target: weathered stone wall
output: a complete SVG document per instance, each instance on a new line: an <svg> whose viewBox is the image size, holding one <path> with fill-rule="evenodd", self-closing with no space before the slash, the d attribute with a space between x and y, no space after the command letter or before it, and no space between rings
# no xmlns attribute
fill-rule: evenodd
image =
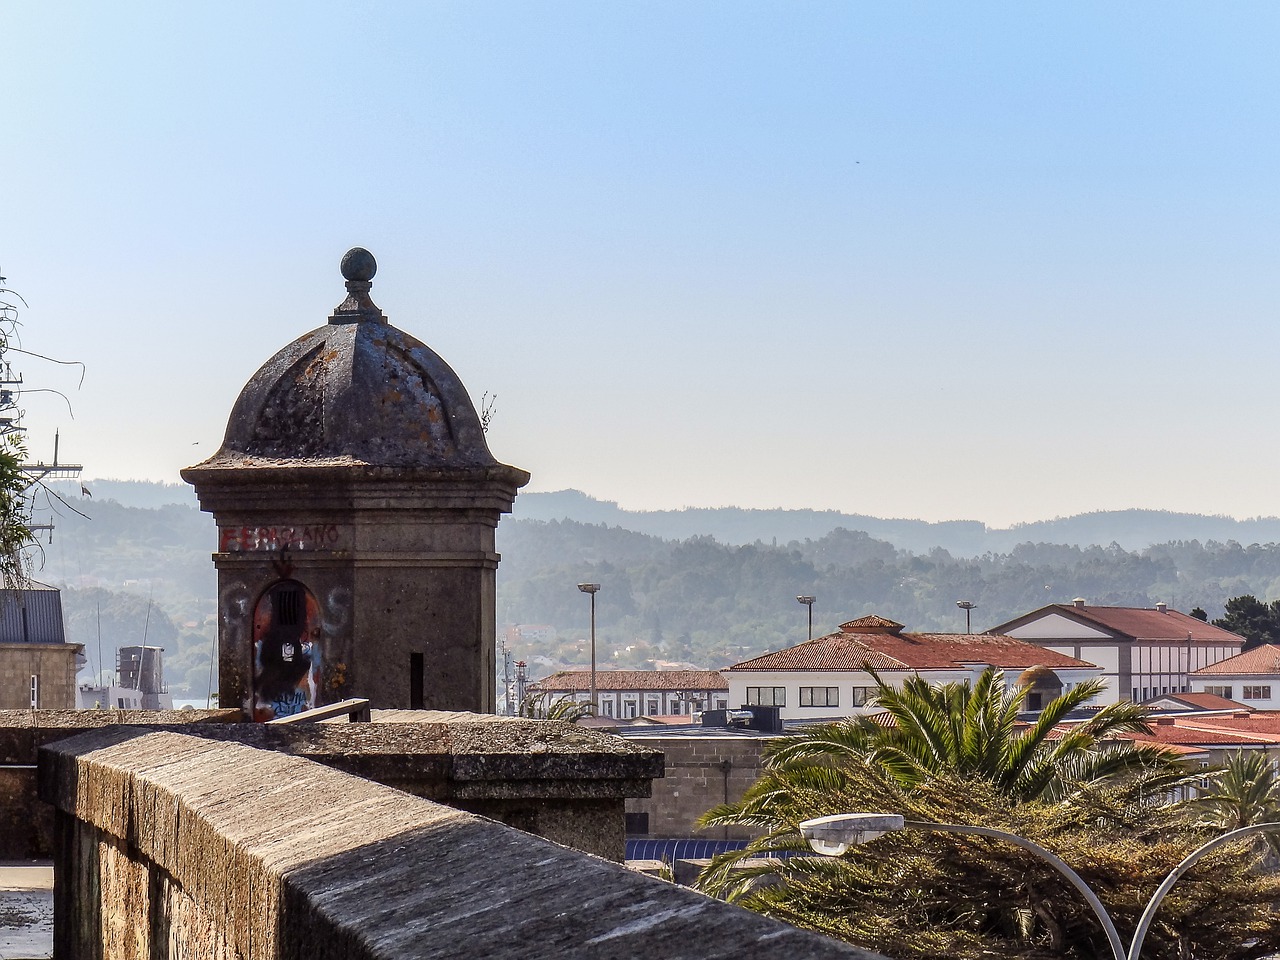
<svg viewBox="0 0 1280 960"><path fill-rule="evenodd" d="M486 816L591 853L621 861L625 850L623 799L648 795L651 780L662 775L662 757L651 749L572 724L435 711L400 711L393 714L398 722L297 724L282 726L240 723L241 711L108 711L0 711L0 859L43 858L52 856L53 810L35 797L36 748L88 730L121 724L187 732L209 739L228 740L299 756L423 797Z"/></svg>
<svg viewBox="0 0 1280 960"><path fill-rule="evenodd" d="M55 905L55 959L211 958L215 960L453 958L771 958L871 957L862 951L776 922L503 826L294 756L180 734L115 728L91 733L44 748L40 765L40 794L59 809Z"/></svg>
<svg viewBox="0 0 1280 960"><path fill-rule="evenodd" d="M190 732L205 738L224 739L299 756L423 797L488 817L593 854L621 861L625 854L624 799L649 795L651 781L662 774L662 756L651 748L569 723L435 711L394 711L393 716L420 718L413 722L335 723L281 725L243 724L201 727ZM388 715L386 711L374 711L375 718Z"/></svg>
<svg viewBox="0 0 1280 960"><path fill-rule="evenodd" d="M79 644L0 643L0 710L31 709L31 676L39 677L38 707L52 709L69 709L75 707L76 654L83 649Z"/></svg>
<svg viewBox="0 0 1280 960"><path fill-rule="evenodd" d="M46 859L52 856L54 823L52 807L38 799L36 793L37 748L85 731L123 723L143 725L176 725L237 722L242 718L239 710L188 711L44 710L0 710L0 860L27 859Z"/></svg>
<svg viewBox="0 0 1280 960"><path fill-rule="evenodd" d="M761 772L761 755L770 738L761 737L713 735L704 737L662 736L627 738L630 743L661 750L664 756L665 776L653 782L651 796L629 799L624 806L628 814L643 813L648 815L648 836L659 838L704 837L715 839L748 839L755 833L744 827L696 828L697 818L714 806L739 800Z"/></svg>

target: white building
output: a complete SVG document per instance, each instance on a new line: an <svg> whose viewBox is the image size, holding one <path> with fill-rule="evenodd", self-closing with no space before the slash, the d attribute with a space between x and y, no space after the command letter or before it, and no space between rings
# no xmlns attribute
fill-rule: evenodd
<svg viewBox="0 0 1280 960"><path fill-rule="evenodd" d="M870 665L888 685L900 686L906 677L919 676L934 683L975 679L990 666L1000 670L1008 684L1032 683L1025 707L1036 711L1051 698L1102 672L1094 664L1009 637L986 634L926 634L905 632L902 624L876 616L867 616L842 624L837 632L727 667L730 706L762 704L778 706L784 720L834 718L876 712L873 699L877 684L866 668Z"/></svg>
<svg viewBox="0 0 1280 960"><path fill-rule="evenodd" d="M991 633L1011 636L1066 655L1100 665L1108 690L1100 700L1101 704L1128 700L1140 702L1171 693L1191 692L1189 674L1239 654L1244 637L1174 610L1161 603L1152 608L1088 606L1082 598L1069 604L1052 604L992 628Z"/></svg>
<svg viewBox="0 0 1280 960"><path fill-rule="evenodd" d="M1266 644L1195 671L1190 680L1193 691L1212 695L1235 701L1258 710L1280 710L1280 645Z"/></svg>
<svg viewBox="0 0 1280 960"><path fill-rule="evenodd" d="M697 711L726 708L728 701L728 684L719 672L706 670L597 670L596 685L600 716L633 719L642 716L690 715ZM552 699L564 697L585 702L590 699L590 670L568 670L553 674L530 685L529 692L535 694L548 693Z"/></svg>

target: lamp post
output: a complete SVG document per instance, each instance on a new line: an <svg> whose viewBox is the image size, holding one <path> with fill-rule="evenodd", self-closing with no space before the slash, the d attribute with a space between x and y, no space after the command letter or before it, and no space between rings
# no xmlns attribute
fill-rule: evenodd
<svg viewBox="0 0 1280 960"><path fill-rule="evenodd" d="M1190 854L1170 872L1147 904L1136 929L1127 954L1114 924L1099 898L1075 871L1049 850L1023 837L995 828L905 820L901 815L865 813L850 813L822 817L804 821L800 825L801 834L814 852L826 856L840 856L851 847L868 841L887 833L905 829L975 835L1004 840L1030 851L1053 866L1085 897L1106 932L1114 960L1138 960L1145 937L1160 903L1178 879L1207 853L1226 843L1252 833L1280 831L1280 823L1275 822L1251 825L1229 832L1206 843Z"/></svg>
<svg viewBox="0 0 1280 960"><path fill-rule="evenodd" d="M816 598L810 595L803 595L795 597L798 602L806 606L808 617L808 639L813 640L812 629L812 607Z"/></svg>
<svg viewBox="0 0 1280 960"><path fill-rule="evenodd" d="M955 602L957 606L965 611L966 615L966 633L971 635L971 610L976 608L977 604L968 600L960 600Z"/></svg>
<svg viewBox="0 0 1280 960"><path fill-rule="evenodd" d="M601 585L597 583L579 583L577 588L581 591L590 595L590 647L591 659L590 682L590 699L593 715L597 709L596 666L596 629L595 596Z"/></svg>

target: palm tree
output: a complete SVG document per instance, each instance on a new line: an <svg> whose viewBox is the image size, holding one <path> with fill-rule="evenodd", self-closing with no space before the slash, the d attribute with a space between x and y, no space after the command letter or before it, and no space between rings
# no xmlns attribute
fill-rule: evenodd
<svg viewBox="0 0 1280 960"><path fill-rule="evenodd" d="M1209 790L1190 802L1189 807L1198 817L1199 824L1227 831L1254 824L1280 820L1280 777L1271 757L1263 753L1238 750L1230 756L1222 769L1211 775Z"/></svg>
<svg viewBox="0 0 1280 960"><path fill-rule="evenodd" d="M576 700L568 696L553 698L549 692L527 694L518 706L518 715L527 718L550 720L557 720L574 723L585 717L594 715L594 706L590 703Z"/></svg>
<svg viewBox="0 0 1280 960"><path fill-rule="evenodd" d="M1172 799L1200 774L1164 749L1117 738L1119 734L1149 730L1143 709L1127 703L1104 707L1077 724L1068 717L1100 692L1101 683L1084 683L1053 700L1029 723L1019 719L1027 690L1009 688L992 669L973 681L933 686L914 678L895 690L877 679L881 717L852 719L812 729L767 750L764 771L739 802L710 809L699 821L703 826L746 825L758 832L746 849L718 855L699 879L701 889L759 911L900 957L1025 956L1035 943L1049 956L1081 956L1107 949L1092 913L1055 872L1034 857L994 842L914 831L889 835L834 860L810 858L798 824L812 817L854 811L900 813L909 820L997 827L1045 844L1069 861L1108 902L1113 915L1135 920L1142 903L1132 891L1156 885L1170 865L1203 840L1203 831L1190 827ZM1280 884L1252 886L1253 857L1223 858L1214 864L1224 879L1214 893L1231 911L1212 910L1216 924L1228 915L1253 924ZM1209 927L1187 918L1211 909L1203 903L1179 916L1179 924L1202 938ZM1242 942L1254 936L1252 927L1239 933Z"/></svg>
<svg viewBox="0 0 1280 960"><path fill-rule="evenodd" d="M796 761L817 762L838 768L844 763L870 763L887 771L899 785L908 790L943 774L987 782L1000 794L1015 800L1062 799L1073 791L1142 777L1147 793L1158 789L1162 778L1181 783L1189 771L1167 751L1114 738L1128 732L1150 732L1144 708L1125 702L1109 705L1084 721L1067 725L1063 722L1105 689L1101 680L1085 681L1052 700L1030 724L1019 720L1029 687L1007 687L998 671L989 667L977 680L933 685L918 677L908 678L900 689L889 686L871 670L878 685L876 701L891 722L885 725L880 718L860 717L815 728L767 751L766 764L781 765Z"/></svg>

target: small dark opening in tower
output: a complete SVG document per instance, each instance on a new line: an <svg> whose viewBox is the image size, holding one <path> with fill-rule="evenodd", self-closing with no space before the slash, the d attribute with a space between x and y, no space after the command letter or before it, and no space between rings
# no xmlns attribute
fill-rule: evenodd
<svg viewBox="0 0 1280 960"><path fill-rule="evenodd" d="M411 654L410 675L410 708L417 710L424 709L424 657L422 653L416 652Z"/></svg>
<svg viewBox="0 0 1280 960"><path fill-rule="evenodd" d="M279 588L273 595L275 619L276 623L281 626L296 626L300 623L301 611L301 592L295 588Z"/></svg>

